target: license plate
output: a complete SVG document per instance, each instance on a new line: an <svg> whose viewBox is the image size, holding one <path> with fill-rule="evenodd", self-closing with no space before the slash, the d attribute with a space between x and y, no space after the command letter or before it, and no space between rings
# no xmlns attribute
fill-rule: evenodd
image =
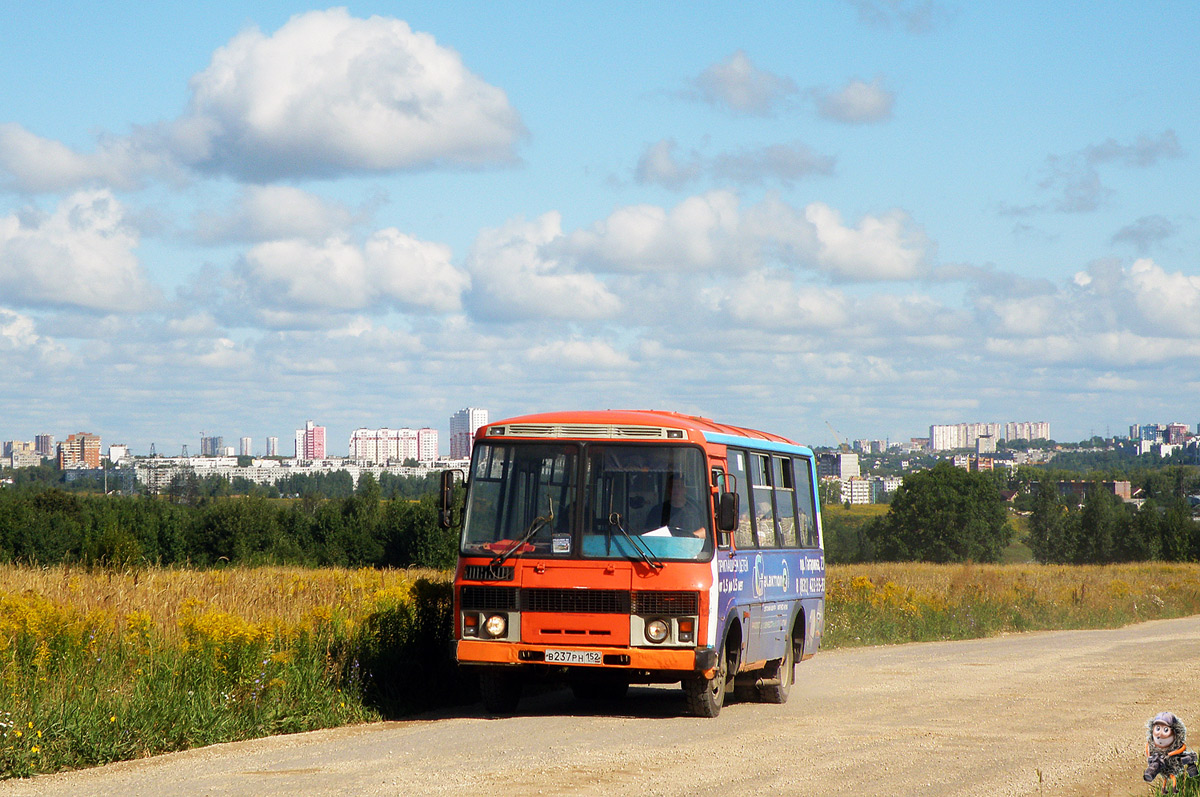
<svg viewBox="0 0 1200 797"><path fill-rule="evenodd" d="M583 664L598 665L602 664L602 654L598 651L554 650L546 650L544 659L547 663L570 664Z"/></svg>

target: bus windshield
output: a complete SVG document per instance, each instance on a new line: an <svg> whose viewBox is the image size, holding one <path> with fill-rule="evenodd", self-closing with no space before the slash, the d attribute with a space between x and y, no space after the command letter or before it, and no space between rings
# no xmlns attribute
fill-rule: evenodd
<svg viewBox="0 0 1200 797"><path fill-rule="evenodd" d="M586 443L555 444L488 441L476 444L461 543L463 554L505 556L535 555L568 558L611 558L648 560L703 560L712 556L711 508L704 454L693 446Z"/></svg>
<svg viewBox="0 0 1200 797"><path fill-rule="evenodd" d="M469 495L463 525L462 552L469 554L519 555L535 551L545 555L563 544L555 541L570 537L570 508L575 499L579 452L577 444L561 445L490 443L476 446L473 457Z"/></svg>

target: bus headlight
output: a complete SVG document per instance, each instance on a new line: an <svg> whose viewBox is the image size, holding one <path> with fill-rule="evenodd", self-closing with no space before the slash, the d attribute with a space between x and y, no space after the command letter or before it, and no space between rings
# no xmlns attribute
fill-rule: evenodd
<svg viewBox="0 0 1200 797"><path fill-rule="evenodd" d="M662 619L655 619L645 624L645 633L648 640L654 643L661 643L666 640L669 635L670 630L670 626L668 622Z"/></svg>
<svg viewBox="0 0 1200 797"><path fill-rule="evenodd" d="M502 614L495 614L488 617L484 625L485 630L490 637L495 638L503 637L507 630L507 617Z"/></svg>

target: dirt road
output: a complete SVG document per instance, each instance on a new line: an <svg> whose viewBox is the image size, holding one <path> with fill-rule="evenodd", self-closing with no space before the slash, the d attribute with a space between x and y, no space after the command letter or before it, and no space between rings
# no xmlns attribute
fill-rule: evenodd
<svg viewBox="0 0 1200 797"><path fill-rule="evenodd" d="M679 690L635 687L626 700L601 710L582 710L565 689L524 700L521 715L504 719L484 719L480 707L417 719L218 746L80 772L0 784L0 795L142 795L149 797L208 795L534 795L727 795L731 794L816 795L1144 795L1144 721L1161 709L1173 710L1200 731L1200 616L1105 631L1039 633L976 641L922 644L826 652L798 666L798 682L787 705L731 704L714 721L687 717Z"/></svg>

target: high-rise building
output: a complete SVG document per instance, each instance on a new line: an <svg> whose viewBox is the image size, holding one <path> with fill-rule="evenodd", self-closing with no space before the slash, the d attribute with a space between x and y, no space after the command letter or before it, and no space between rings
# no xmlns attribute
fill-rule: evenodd
<svg viewBox="0 0 1200 797"><path fill-rule="evenodd" d="M101 437L90 433L81 432L69 436L66 441L57 445L58 468L62 469L80 464L93 468L100 468Z"/></svg>
<svg viewBox="0 0 1200 797"><path fill-rule="evenodd" d="M1009 441L1020 439L1028 440L1049 439L1050 430L1048 422L1003 423L964 423L948 425L931 425L930 430L930 450L939 451L977 447L977 442L980 437L989 437L997 440L1002 438Z"/></svg>
<svg viewBox="0 0 1200 797"><path fill-rule="evenodd" d="M439 457L438 431L430 428L415 430L409 428L393 429L386 428L378 429L359 428L353 431L349 440L349 458L355 461L376 464L385 464L389 462L401 462L412 459L421 462L435 461Z"/></svg>
<svg viewBox="0 0 1200 797"><path fill-rule="evenodd" d="M488 424L488 410L478 408L465 408L453 414L450 419L450 451L449 455L451 459L463 459L470 458L474 436L478 429Z"/></svg>
<svg viewBox="0 0 1200 797"><path fill-rule="evenodd" d="M818 476L822 478L827 477L834 477L844 480L861 476L858 454L841 452L818 453L817 460Z"/></svg>
<svg viewBox="0 0 1200 797"><path fill-rule="evenodd" d="M988 437L997 438L1001 437L1002 424L996 423L962 423L950 425L934 425L930 427L930 449L935 450L949 450L961 448L975 448L979 437Z"/></svg>
<svg viewBox="0 0 1200 797"><path fill-rule="evenodd" d="M278 437L270 436L266 438L266 457L278 457Z"/></svg>
<svg viewBox="0 0 1200 797"><path fill-rule="evenodd" d="M429 427L417 430L418 442L418 451L417 460L423 462L430 462L439 459L439 434L437 430Z"/></svg>
<svg viewBox="0 0 1200 797"><path fill-rule="evenodd" d="M35 435L35 448L36 452L43 457L50 457L55 455L55 441L53 435L45 434Z"/></svg>
<svg viewBox="0 0 1200 797"><path fill-rule="evenodd" d="M316 425L310 419L306 424L305 429L296 431L296 437L295 458L302 460L320 460L325 459L326 455L325 427Z"/></svg>
<svg viewBox="0 0 1200 797"><path fill-rule="evenodd" d="M201 456L206 456L213 457L222 456L224 445L222 436L215 436L205 437L201 436Z"/></svg>
<svg viewBox="0 0 1200 797"><path fill-rule="evenodd" d="M1029 440L1050 439L1050 422L1010 422L1005 425L1005 439L1010 441L1020 439Z"/></svg>
<svg viewBox="0 0 1200 797"><path fill-rule="evenodd" d="M34 442L22 441L7 441L3 443L2 456L8 458L19 456L25 459L36 455L35 446Z"/></svg>
<svg viewBox="0 0 1200 797"><path fill-rule="evenodd" d="M239 454L242 456L252 456L252 438L244 436L240 438L240 445Z"/></svg>

